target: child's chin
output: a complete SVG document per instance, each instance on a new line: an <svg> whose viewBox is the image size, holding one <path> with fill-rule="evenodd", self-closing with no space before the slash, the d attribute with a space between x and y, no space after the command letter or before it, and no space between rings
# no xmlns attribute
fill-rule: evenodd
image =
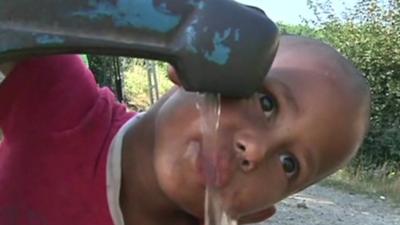
<svg viewBox="0 0 400 225"><path fill-rule="evenodd" d="M276 209L273 207L267 209L244 217L239 220L240 223L246 223L244 224L253 223L258 223L266 220L270 218L276 213ZM202 217L196 217L198 221L197 225L205 225L204 218Z"/></svg>
<svg viewBox="0 0 400 225"><path fill-rule="evenodd" d="M247 223L256 223L261 222L268 219L273 216L276 212L276 211L275 207L272 207L267 209L256 213L252 214L248 216L243 217L245 218L240 219L240 222Z"/></svg>

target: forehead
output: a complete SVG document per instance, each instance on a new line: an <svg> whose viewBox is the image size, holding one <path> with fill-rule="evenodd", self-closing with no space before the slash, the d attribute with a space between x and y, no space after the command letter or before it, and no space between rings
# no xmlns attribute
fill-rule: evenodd
<svg viewBox="0 0 400 225"><path fill-rule="evenodd" d="M340 98L344 98L341 85L341 82L335 79L334 71L315 69L308 69L289 67L276 68L278 67L272 69L264 81L264 87L268 89L277 89L277 94L284 94L286 98L290 98L300 104L311 104L316 105L327 103L327 98L335 97L335 99Z"/></svg>
<svg viewBox="0 0 400 225"><path fill-rule="evenodd" d="M277 57L274 61L270 72L264 81L264 85L268 85L268 83L278 82L285 84L297 94L295 95L300 95L303 93L313 93L316 98L315 93L319 92L320 97L331 97L331 95L340 95L341 91L345 91L346 84L349 80L347 75L348 71L344 68L338 55L330 49L323 48L313 44L306 47L302 46L291 49L287 47L282 50L278 51Z"/></svg>
<svg viewBox="0 0 400 225"><path fill-rule="evenodd" d="M351 97L344 92L340 81L334 79L334 74L324 74L325 71L318 69L299 67L301 68L287 67L274 67L266 78L264 82L265 87L273 93L279 99L285 99L281 103L287 106L291 101L298 109L299 113L290 113L296 107L282 107L280 112L283 116L291 114L290 119L283 120L283 126L289 126L293 132L293 139L304 147L303 151L309 151L313 159L317 161L317 170L323 173L328 173L342 163L349 153L348 150L352 148L353 138L349 128L352 122L352 117L347 115L352 115L352 104Z"/></svg>
<svg viewBox="0 0 400 225"><path fill-rule="evenodd" d="M345 120L349 117L337 116L351 113L352 100L351 93L344 90L342 83L331 76L322 74L320 70L306 70L289 68L274 68L269 75L264 81L265 88L277 98L278 104L291 107L281 107L282 113L289 113L286 111L297 111L294 119L303 121L307 120L310 125L314 126L313 129L320 128L322 123L326 124L336 120Z"/></svg>
<svg viewBox="0 0 400 225"><path fill-rule="evenodd" d="M287 87L286 93L289 93L297 99L301 104L305 104L308 107L319 108L324 111L334 106L338 109L344 108L352 102L354 103L352 81L351 71L346 67L340 54L333 49L327 46L315 43L299 45L287 45L283 44L284 47L279 50L271 68L270 72L264 81L264 86L273 86L280 83Z"/></svg>
<svg viewBox="0 0 400 225"><path fill-rule="evenodd" d="M283 41L278 51L273 63L272 68L293 68L297 70L310 70L317 71L322 74L329 72L342 72L343 67L342 62L345 59L336 50L326 45L322 44L318 42L302 43L293 44L287 43Z"/></svg>

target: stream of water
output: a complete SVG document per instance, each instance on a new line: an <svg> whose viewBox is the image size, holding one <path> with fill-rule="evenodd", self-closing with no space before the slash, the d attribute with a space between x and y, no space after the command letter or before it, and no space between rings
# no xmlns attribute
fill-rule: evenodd
<svg viewBox="0 0 400 225"><path fill-rule="evenodd" d="M220 123L221 111L221 99L220 95L210 94L199 94L200 96L199 100L196 105L201 115L201 120L202 126L201 126L203 138L202 139L202 152L207 178L207 184L205 196L205 206L204 225L237 225L237 221L231 219L224 209L221 197L221 191L214 184L218 182L219 178L218 170L215 168L218 168L218 131Z"/></svg>

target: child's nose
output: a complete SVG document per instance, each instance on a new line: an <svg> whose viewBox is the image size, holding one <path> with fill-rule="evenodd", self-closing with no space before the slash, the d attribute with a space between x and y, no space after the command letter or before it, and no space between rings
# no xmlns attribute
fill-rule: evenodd
<svg viewBox="0 0 400 225"><path fill-rule="evenodd" d="M235 150L237 155L237 158L239 166L243 172L250 172L256 169L258 166L260 162L264 161L265 153L266 152L265 147L262 143L239 138L239 139L235 140L234 147Z"/></svg>

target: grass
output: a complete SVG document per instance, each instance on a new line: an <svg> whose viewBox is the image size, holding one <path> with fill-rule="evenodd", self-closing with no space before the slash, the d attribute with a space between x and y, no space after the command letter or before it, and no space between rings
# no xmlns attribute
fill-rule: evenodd
<svg viewBox="0 0 400 225"><path fill-rule="evenodd" d="M342 190L355 193L364 194L370 197L375 198L379 198L383 200L389 199L387 200L392 203L395 207L400 207L400 172L387 172L387 169L384 165L382 168L376 169L372 171L366 171L362 169L358 169L346 168L339 171L333 175L321 182L321 185L326 186L333 187Z"/></svg>

